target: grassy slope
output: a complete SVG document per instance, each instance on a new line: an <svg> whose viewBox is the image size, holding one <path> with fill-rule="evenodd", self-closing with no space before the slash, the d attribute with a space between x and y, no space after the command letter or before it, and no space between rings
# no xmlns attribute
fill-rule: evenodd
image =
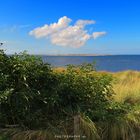
<svg viewBox="0 0 140 140"><path fill-rule="evenodd" d="M113 87L116 94L114 97L116 101L123 102L127 101L133 103L140 102L140 72L136 71L122 71L124 72L113 73L113 75L116 79L114 86L115 87Z"/></svg>

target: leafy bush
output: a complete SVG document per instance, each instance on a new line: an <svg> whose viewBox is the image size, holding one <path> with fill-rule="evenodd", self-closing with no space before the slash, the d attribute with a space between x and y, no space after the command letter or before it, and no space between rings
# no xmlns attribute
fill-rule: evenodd
<svg viewBox="0 0 140 140"><path fill-rule="evenodd" d="M97 72L93 64L87 64L81 65L77 67L70 65L63 72L59 72L55 71L49 64L45 63L39 58L29 55L25 52L18 54L7 56L1 49L0 54L0 127L5 128L8 126L18 127L18 131L13 129L7 134L16 139L16 136L21 139L21 137L26 136L30 137L32 139L36 138L42 134L42 139L48 137L48 135L52 137L56 134L73 134L73 121L73 117L80 114L81 128L82 129L81 133L87 134L88 138L86 139L101 139L116 140L120 139L124 140L130 138L129 133L132 129L139 131L139 114L135 116L137 110L131 107L129 103L119 103L114 101L113 98L114 92L112 86L113 79L111 74L105 73L101 73ZM130 124L133 124L133 128L130 130ZM119 135L119 130L121 127L121 135ZM110 131L110 127L114 132L114 136L112 131ZM106 127L108 129L104 131ZM121 123L123 125L118 125Z"/></svg>

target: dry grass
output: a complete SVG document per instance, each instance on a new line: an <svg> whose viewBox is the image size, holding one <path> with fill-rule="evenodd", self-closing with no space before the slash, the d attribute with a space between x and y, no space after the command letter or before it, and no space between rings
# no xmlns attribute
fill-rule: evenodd
<svg viewBox="0 0 140 140"><path fill-rule="evenodd" d="M56 72L63 72L67 69L62 67L61 67L57 67L53 69L55 73Z"/></svg>
<svg viewBox="0 0 140 140"><path fill-rule="evenodd" d="M121 102L128 102L133 103L140 102L140 72L136 71L124 71L122 72L114 73L113 75L116 79L116 81L114 85L113 86L114 90L116 94L114 97L115 100Z"/></svg>

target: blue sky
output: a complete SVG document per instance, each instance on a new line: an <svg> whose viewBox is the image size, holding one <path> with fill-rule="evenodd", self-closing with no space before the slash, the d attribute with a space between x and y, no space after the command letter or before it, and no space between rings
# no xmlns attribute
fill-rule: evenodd
<svg viewBox="0 0 140 140"><path fill-rule="evenodd" d="M7 53L21 52L25 50L32 54L59 54L82 53L103 54L140 54L140 0L68 0L5 0L0 0L0 41L4 41L6 43L3 47ZM67 27L63 29L59 29L59 33L43 36L42 33L40 39L36 37L38 37L37 33L43 30L44 25L48 25L47 29L42 32L46 34L48 33L48 29L52 31L50 24L58 23L59 19L64 17L65 16L67 20L69 19L72 21L66 26L71 27L67 31ZM88 25L84 27L78 29L77 33L83 33L84 36L73 36L79 38L75 42L69 39L67 35L63 37L65 38L59 37L63 34L71 31L73 35L73 29L75 29L76 23L80 20L92 21L93 19L97 23ZM105 33L102 37L97 38L93 38L92 34L96 32ZM82 40L87 36L82 45L77 45L77 41ZM35 32L37 27L41 27L38 32ZM32 36L30 33L32 30ZM70 45L69 47L68 42Z"/></svg>

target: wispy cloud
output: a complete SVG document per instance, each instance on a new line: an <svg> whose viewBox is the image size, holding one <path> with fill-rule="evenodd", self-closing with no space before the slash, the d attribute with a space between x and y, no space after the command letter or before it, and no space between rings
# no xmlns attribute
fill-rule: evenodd
<svg viewBox="0 0 140 140"><path fill-rule="evenodd" d="M25 28L31 27L31 24L25 24L17 26L22 29Z"/></svg>
<svg viewBox="0 0 140 140"><path fill-rule="evenodd" d="M94 32L93 34L93 38L96 39L107 34L108 33L104 31L102 32Z"/></svg>
<svg viewBox="0 0 140 140"><path fill-rule="evenodd" d="M21 30L31 27L31 25L29 24L23 24L19 25L0 25L0 31L5 33L9 32L8 33L10 32L11 33Z"/></svg>
<svg viewBox="0 0 140 140"><path fill-rule="evenodd" d="M26 25L22 24L24 25L14 25L10 27L10 31L12 32L23 29L27 28L31 26L30 24L24 24Z"/></svg>
<svg viewBox="0 0 140 140"><path fill-rule="evenodd" d="M49 25L47 24L44 25L44 26L36 28L28 33L31 35L36 37L37 38L45 38L50 39L51 43L60 46L69 47L73 47L78 48L85 45L86 42L90 39L96 39L101 36L106 34L106 32L94 32L91 34L89 34L87 30L84 28L88 25L94 24L97 23L93 20L81 20L81 19L76 21L74 25L72 25L70 24L72 20L69 18L65 16L59 19L57 23L53 23Z"/></svg>

